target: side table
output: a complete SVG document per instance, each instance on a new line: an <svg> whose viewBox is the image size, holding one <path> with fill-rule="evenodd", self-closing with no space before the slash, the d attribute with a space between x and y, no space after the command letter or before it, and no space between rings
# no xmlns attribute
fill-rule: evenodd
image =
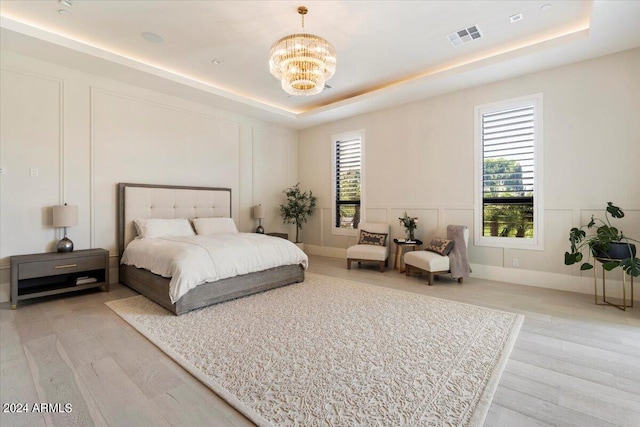
<svg viewBox="0 0 640 427"><path fill-rule="evenodd" d="M104 249L96 248L63 253L56 252L14 256L10 256L10 274L11 308L16 309L18 300L22 300L99 287L103 287L109 292L109 252Z"/></svg>
<svg viewBox="0 0 640 427"><path fill-rule="evenodd" d="M405 240L393 239L393 240L396 245L396 253L394 261L394 269L398 270L400 273L404 273L404 265L403 261L404 248L411 248L411 250L415 250L415 249L423 244L423 242L417 239L410 241Z"/></svg>
<svg viewBox="0 0 640 427"><path fill-rule="evenodd" d="M616 304L611 302L606 299L606 290L605 273L604 262L610 261L608 259L595 257L596 260L602 263L602 285L603 290L602 303L598 302L597 281L597 266L593 266L594 274L594 295L596 305L610 305L626 312L626 308L633 308L634 302L634 293L633 284L634 286L633 276L630 276L630 304L627 304L626 293L626 274L624 270L622 270L622 281L623 299L622 304Z"/></svg>

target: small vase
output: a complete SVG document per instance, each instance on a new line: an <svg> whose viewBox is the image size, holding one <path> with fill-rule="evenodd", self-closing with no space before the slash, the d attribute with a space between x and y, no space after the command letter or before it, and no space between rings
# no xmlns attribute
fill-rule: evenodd
<svg viewBox="0 0 640 427"><path fill-rule="evenodd" d="M413 241L414 239L415 241L414 230L411 230L407 229L406 232L407 236L407 240Z"/></svg>

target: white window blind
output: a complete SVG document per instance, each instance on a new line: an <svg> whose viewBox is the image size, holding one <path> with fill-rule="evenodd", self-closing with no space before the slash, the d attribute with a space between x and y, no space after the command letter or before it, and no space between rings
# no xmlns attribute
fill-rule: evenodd
<svg viewBox="0 0 640 427"><path fill-rule="evenodd" d="M360 136L346 139L340 139L335 141L335 227L346 229L357 229L360 221L361 198L362 182L362 145Z"/></svg>
<svg viewBox="0 0 640 427"><path fill-rule="evenodd" d="M525 97L491 103L475 107L476 117L476 175L475 198L476 202L475 225L475 243L481 246L489 246L543 250L543 216L544 212L542 190L543 173L542 138L542 93Z"/></svg>

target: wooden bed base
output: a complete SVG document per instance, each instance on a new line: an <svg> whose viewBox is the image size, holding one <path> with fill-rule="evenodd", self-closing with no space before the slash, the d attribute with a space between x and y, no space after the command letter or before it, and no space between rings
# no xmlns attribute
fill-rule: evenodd
<svg viewBox="0 0 640 427"><path fill-rule="evenodd" d="M169 279L132 266L120 264L119 273L119 281L133 289L177 315L183 314L191 310L283 286L304 281L304 268L300 265L288 265L202 284L191 290L174 303L169 300ZM220 188L119 183L118 188L118 241L120 258L126 245L135 235L131 235L133 217L154 217L153 208L162 211L162 218L185 217L184 213L203 205L197 193L220 193L225 203L220 207L214 206L216 209L211 216L231 217L231 189ZM137 191L160 189L179 192L183 197L177 197L166 206L156 206L157 201L150 203L149 209L143 209L132 213L125 207L125 190L132 187ZM203 216L196 211L194 216ZM175 212L175 216L171 216L171 212Z"/></svg>
<svg viewBox="0 0 640 427"><path fill-rule="evenodd" d="M304 281L304 269L299 265L293 265L283 266L259 272L229 278L203 284L196 287L183 296L175 303L171 303L169 295L169 279L154 274L147 270L141 269L128 265L120 265L120 282L128 286L177 315L180 315L195 309L287 285Z"/></svg>

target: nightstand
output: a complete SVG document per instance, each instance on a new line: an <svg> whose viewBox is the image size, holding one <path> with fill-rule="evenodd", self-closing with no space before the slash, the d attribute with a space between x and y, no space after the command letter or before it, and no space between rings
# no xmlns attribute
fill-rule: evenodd
<svg viewBox="0 0 640 427"><path fill-rule="evenodd" d="M105 290L109 292L109 252L104 249L89 249L63 253L57 252L14 256L10 256L10 269L11 305L12 309L16 309L18 300L28 299L104 286Z"/></svg>

